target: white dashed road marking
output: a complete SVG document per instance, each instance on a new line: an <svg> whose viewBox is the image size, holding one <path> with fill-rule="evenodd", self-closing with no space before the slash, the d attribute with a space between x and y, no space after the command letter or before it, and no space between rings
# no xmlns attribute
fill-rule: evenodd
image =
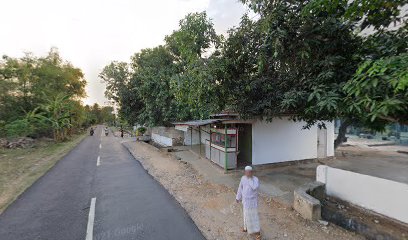
<svg viewBox="0 0 408 240"><path fill-rule="evenodd" d="M92 198L89 212L87 228L86 236L86 240L93 240L93 232L94 224L95 212L95 208L96 198Z"/></svg>
<svg viewBox="0 0 408 240"><path fill-rule="evenodd" d="M100 162L100 156L98 156L97 161L97 165L98 167L101 163Z"/></svg>

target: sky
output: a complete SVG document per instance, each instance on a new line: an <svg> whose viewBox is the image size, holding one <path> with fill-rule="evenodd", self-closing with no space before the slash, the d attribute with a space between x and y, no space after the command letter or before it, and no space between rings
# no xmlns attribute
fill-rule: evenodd
<svg viewBox="0 0 408 240"><path fill-rule="evenodd" d="M189 13L207 11L208 16L213 20L216 31L221 34L225 34L228 29L239 24L240 18L247 9L237 0L34 0L0 0L0 55L7 55L13 57L21 57L26 52L31 52L35 55L40 56L47 54L51 47L57 47L62 57L83 70L88 84L86 88L88 97L83 102L89 104L98 103L104 105L107 101L104 96L104 85L98 77L99 71L113 60L122 61L129 61L130 56L144 48L153 47L163 43L164 37L178 28L179 20Z"/></svg>

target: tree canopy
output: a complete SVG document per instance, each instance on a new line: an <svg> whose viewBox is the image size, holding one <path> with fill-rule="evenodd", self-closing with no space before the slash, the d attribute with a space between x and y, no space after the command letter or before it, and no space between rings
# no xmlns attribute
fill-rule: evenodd
<svg viewBox="0 0 408 240"><path fill-rule="evenodd" d="M132 56L130 63L123 63L113 62L104 68L100 76L107 85L106 96L119 103L121 116L131 123L145 124L150 126L163 125L169 125L174 121L207 117L211 113L219 109L216 100L219 95L217 91L217 79L214 73L218 67L214 64L217 58L214 52L218 53L221 41L221 37L216 34L211 21L204 12L190 14L180 21L180 28L169 35L165 37L165 45L144 49Z"/></svg>
<svg viewBox="0 0 408 240"><path fill-rule="evenodd" d="M74 131L86 126L109 119L106 114L104 119L95 117L92 110L96 108L84 107L82 104L81 99L86 96L85 89L86 81L81 70L61 58L57 49L52 48L46 57L36 57L29 53L21 58L13 58L5 55L0 62L0 137L11 137L28 136L35 137L48 136L53 138L58 141L63 140ZM113 110L110 108L109 116L111 116ZM103 111L98 107L97 111Z"/></svg>
<svg viewBox="0 0 408 240"><path fill-rule="evenodd" d="M268 120L285 115L289 116L294 120L304 120L307 128L316 123L324 128L324 121L343 120L337 144L341 142L348 125L353 124L381 130L390 122L406 123L407 115L407 30L406 17L401 9L407 4L406 0L389 1L383 0L362 0L350 1L308 0L280 1L258 0L240 0L257 15L253 19L244 14L239 25L229 30L226 37L216 34L212 22L205 13L191 13L180 21L179 28L165 38L165 44L151 49L145 49L134 55L127 71L127 77L112 77L123 84L123 90L109 88L109 80L104 79L108 84L107 96L113 98L120 94L121 112L133 122L150 125L166 125L173 121L195 118L205 118L210 114L225 109L236 111L244 118L264 118Z"/></svg>

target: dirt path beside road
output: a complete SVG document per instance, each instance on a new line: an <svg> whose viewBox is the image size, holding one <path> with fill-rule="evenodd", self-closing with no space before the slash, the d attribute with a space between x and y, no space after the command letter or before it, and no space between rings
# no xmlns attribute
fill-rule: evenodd
<svg viewBox="0 0 408 240"><path fill-rule="evenodd" d="M161 152L153 146L139 142L126 142L124 144L129 150L142 164L146 170L168 190L187 211L208 240L223 239L227 240L250 239L246 234L239 231L242 225L242 213L241 206L235 203L235 189L231 189L225 186L205 181L203 177L193 168L188 164L177 160L168 154ZM294 211L283 206L271 199L260 197L260 214L263 239L307 239L320 240L333 239L364 239L359 236L332 225L324 226L318 223L304 220Z"/></svg>

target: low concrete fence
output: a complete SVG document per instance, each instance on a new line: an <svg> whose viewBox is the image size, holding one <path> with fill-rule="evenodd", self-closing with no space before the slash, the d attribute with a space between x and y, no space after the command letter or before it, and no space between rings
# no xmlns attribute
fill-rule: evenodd
<svg viewBox="0 0 408 240"><path fill-rule="evenodd" d="M173 143L172 138L167 138L169 137L162 136L158 134L153 133L152 136L152 140L157 143L164 147L173 146Z"/></svg>
<svg viewBox="0 0 408 240"><path fill-rule="evenodd" d="M294 191L294 200L293 207L303 218L311 220L319 220L322 218L321 213L321 204L318 199L324 198L324 194L325 188L324 184L316 181L317 182L308 183L303 185Z"/></svg>
<svg viewBox="0 0 408 240"><path fill-rule="evenodd" d="M358 206L368 209L383 215L400 221L404 223L408 223L408 184L401 183L389 180L348 171L321 165L317 167L316 176L316 180L325 184L325 188L327 196L332 196L351 203Z"/></svg>
<svg viewBox="0 0 408 240"><path fill-rule="evenodd" d="M163 146L167 147L171 146L182 145L184 137L184 133L181 131L177 130L173 127L153 127L152 130L151 139L155 142Z"/></svg>

